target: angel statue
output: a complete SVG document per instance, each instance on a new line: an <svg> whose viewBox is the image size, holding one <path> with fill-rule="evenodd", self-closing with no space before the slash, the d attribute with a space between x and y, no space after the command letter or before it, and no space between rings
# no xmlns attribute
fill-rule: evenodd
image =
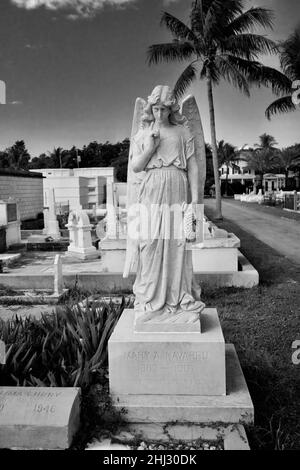
<svg viewBox="0 0 300 470"><path fill-rule="evenodd" d="M135 312L139 323L171 324L178 323L192 323L199 322L200 314L205 306L200 297L201 291L194 281L192 263L192 251L186 248L189 242L185 232L179 230L180 223L173 208L180 208L184 221L190 213L195 220L198 205L203 203L205 172L205 147L201 120L195 99L192 95L183 101L182 112L169 86L156 86L146 102L139 97L136 102L133 121L128 169L127 196L127 249L125 266L123 276L127 278L135 265L137 270L133 290L135 297ZM138 234L130 228L139 226ZM137 213L140 224L136 224Z"/></svg>

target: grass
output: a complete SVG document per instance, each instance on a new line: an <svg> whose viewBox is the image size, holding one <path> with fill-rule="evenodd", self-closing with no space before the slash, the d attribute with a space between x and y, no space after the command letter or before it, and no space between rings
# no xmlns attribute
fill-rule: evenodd
<svg viewBox="0 0 300 470"><path fill-rule="evenodd" d="M234 224L225 219L218 226L236 234L241 239L242 251L260 273L260 285L250 290L238 289L213 289L203 288L203 297L207 305L218 309L226 342L235 344L253 401L255 413L255 426L247 428L251 449L287 449L300 450L300 367L292 364L292 342L300 338L300 291L299 287L300 275L300 267ZM207 208L206 212L209 218L213 220L213 212Z"/></svg>

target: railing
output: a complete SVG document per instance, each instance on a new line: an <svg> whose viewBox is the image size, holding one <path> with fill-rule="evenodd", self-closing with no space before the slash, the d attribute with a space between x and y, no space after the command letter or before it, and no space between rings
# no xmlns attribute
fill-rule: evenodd
<svg viewBox="0 0 300 470"><path fill-rule="evenodd" d="M268 193L264 195L263 204L269 206L279 207L283 208L284 206L284 197L279 194L273 193Z"/></svg>
<svg viewBox="0 0 300 470"><path fill-rule="evenodd" d="M300 193L297 193L296 191L292 194L287 194L285 195L284 204L284 209L294 211L300 211Z"/></svg>

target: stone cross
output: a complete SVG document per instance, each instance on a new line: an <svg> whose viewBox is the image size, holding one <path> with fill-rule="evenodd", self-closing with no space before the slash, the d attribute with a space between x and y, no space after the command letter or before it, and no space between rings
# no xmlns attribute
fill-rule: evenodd
<svg viewBox="0 0 300 470"><path fill-rule="evenodd" d="M63 293L64 285L62 269L62 264L61 257L59 254L55 256L54 267L54 295L59 296Z"/></svg>

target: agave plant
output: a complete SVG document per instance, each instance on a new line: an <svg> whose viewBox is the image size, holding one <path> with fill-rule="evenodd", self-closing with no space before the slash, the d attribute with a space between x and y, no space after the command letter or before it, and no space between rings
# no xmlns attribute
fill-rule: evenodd
<svg viewBox="0 0 300 470"><path fill-rule="evenodd" d="M102 376L107 366L107 347L110 336L124 309L128 306L123 296L121 304L117 305L112 302L96 301L88 304L84 307L79 305L58 306L55 312L51 314L43 314L40 319L31 318L21 319L17 317L9 321L0 321L0 338L7 344L6 364L2 367L1 382L6 385L39 386L78 386L83 388L88 386Z"/></svg>

